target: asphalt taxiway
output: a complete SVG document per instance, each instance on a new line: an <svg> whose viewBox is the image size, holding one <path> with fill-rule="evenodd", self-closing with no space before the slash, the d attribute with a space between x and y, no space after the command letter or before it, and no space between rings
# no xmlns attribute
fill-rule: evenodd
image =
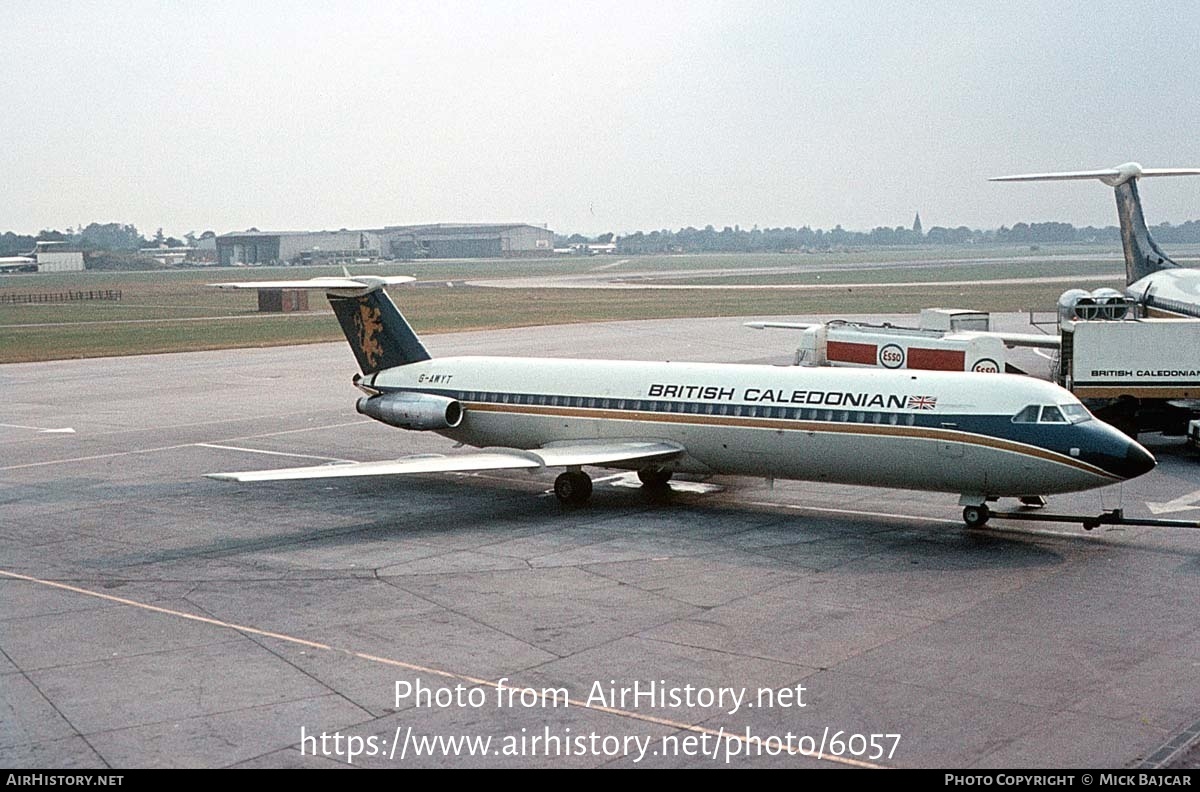
<svg viewBox="0 0 1200 792"><path fill-rule="evenodd" d="M732 478L679 483L669 495L644 494L631 476L598 471L591 505L566 510L548 493L554 474L508 473L235 485L202 478L210 472L453 451L445 439L383 427L354 413L353 356L338 344L0 366L0 767L346 766L349 745L361 746L353 766L472 766L717 765L750 766L1140 766L1169 761L1190 740L1200 716L1200 530L995 524L980 532L962 528L955 496ZM786 363L795 337L745 329L736 318L534 328L428 336L433 355L466 353ZM1176 441L1148 439L1161 467L1121 487L1051 500L1055 512L1124 507L1128 515L1200 517L1200 463ZM597 682L605 689L660 688L803 690L804 707L767 702L739 707L591 697ZM396 683L485 691L484 705L397 700ZM424 756L419 739L492 738L481 756L464 744ZM822 759L771 749L788 734L823 742ZM503 705L501 684L540 691L527 704ZM889 755L872 757L872 735L901 735Z"/></svg>

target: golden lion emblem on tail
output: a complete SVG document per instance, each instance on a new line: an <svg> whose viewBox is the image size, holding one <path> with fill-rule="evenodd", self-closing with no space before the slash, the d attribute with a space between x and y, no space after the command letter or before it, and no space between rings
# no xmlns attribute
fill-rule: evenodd
<svg viewBox="0 0 1200 792"><path fill-rule="evenodd" d="M383 331L383 325L381 319L381 310L371 307L365 299L359 299L359 311L354 316L354 325L357 332L358 347L372 369L376 367L384 352L379 336Z"/></svg>

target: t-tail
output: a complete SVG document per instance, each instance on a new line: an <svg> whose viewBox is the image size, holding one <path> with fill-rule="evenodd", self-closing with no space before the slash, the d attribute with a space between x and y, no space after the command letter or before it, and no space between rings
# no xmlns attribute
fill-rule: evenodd
<svg viewBox="0 0 1200 792"><path fill-rule="evenodd" d="M431 359L430 355L410 325L384 290L386 286L410 282L416 279L408 276L352 276L344 270L344 277L320 277L307 280L283 281L251 281L209 284L218 288L235 289L281 290L304 289L325 291L328 299L364 375L370 375L385 369Z"/></svg>
<svg viewBox="0 0 1200 792"><path fill-rule="evenodd" d="M1136 183L1140 177L1200 175L1200 169L1165 169L1143 168L1137 163L1129 162L1113 168L1087 171L1028 174L992 178L991 181L1043 181L1097 179L1114 188L1115 193L1127 275L1127 286L1154 272L1180 266L1161 250L1150 234L1145 221Z"/></svg>

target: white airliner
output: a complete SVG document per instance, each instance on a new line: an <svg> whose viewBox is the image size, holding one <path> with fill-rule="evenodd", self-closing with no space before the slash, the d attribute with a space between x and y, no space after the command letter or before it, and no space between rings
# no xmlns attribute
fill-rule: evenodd
<svg viewBox="0 0 1200 792"><path fill-rule="evenodd" d="M347 276L309 280L213 284L222 288L324 289L362 370L354 383L367 394L356 402L360 413L401 429L432 431L481 450L475 453L244 472L210 474L213 478L243 482L484 470L566 468L556 479L553 492L564 503L583 503L593 490L585 465L636 470L646 486L664 487L673 473L742 475L958 493L968 526L984 525L990 514L987 503L1005 495L1025 498L1097 488L1142 475L1155 467L1155 459L1140 444L1091 416L1072 394L1050 383L1020 376L902 370L808 368L792 366L490 357L433 358L383 289L413 278Z"/></svg>
<svg viewBox="0 0 1200 792"><path fill-rule="evenodd" d="M1113 168L1085 171L1028 174L992 178L991 181L1044 181L1097 179L1114 188L1118 212L1127 276L1126 294L1144 306L1147 317L1200 317L1200 270L1181 267L1162 251L1152 238L1146 225L1136 183L1141 177L1200 175L1200 168L1142 168L1139 163L1129 162Z"/></svg>

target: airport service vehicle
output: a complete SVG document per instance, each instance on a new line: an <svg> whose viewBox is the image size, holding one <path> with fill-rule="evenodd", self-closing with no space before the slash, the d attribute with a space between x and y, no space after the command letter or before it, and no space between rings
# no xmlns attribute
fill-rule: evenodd
<svg viewBox="0 0 1200 792"><path fill-rule="evenodd" d="M1013 375L791 367L787 366L488 357L433 358L383 288L412 278L347 277L217 284L221 288L305 288L325 291L360 366L358 412L397 428L434 432L482 451L455 455L214 474L212 478L243 482L503 469L564 468L553 487L561 503L582 504L593 490L584 466L634 469L647 487L664 487L674 473L744 475L958 493L966 524L979 527L990 517L987 503L1005 495L1025 498L1097 488L1142 475L1156 466L1153 456L1135 441L1091 416L1072 394L1050 383Z"/></svg>
<svg viewBox="0 0 1200 792"><path fill-rule="evenodd" d="M921 311L918 327L836 320L820 323L807 323L772 321L752 321L745 324L752 329L783 329L801 331L794 363L803 366L868 367L928 370L1023 373L1006 362L1006 346L1020 345L1058 348L1058 339L1053 336L1038 334L999 333L990 331L990 318L988 313L963 309L927 308Z"/></svg>
<svg viewBox="0 0 1200 792"><path fill-rule="evenodd" d="M1071 295L1069 291L1060 302L1061 344L1057 372L1057 382L1072 392L1106 421L1132 436L1141 431L1157 431L1169 435L1182 435L1200 409L1200 319L1118 318L1080 320L1070 309Z"/></svg>
<svg viewBox="0 0 1200 792"><path fill-rule="evenodd" d="M1156 431L1174 435L1184 434L1192 420L1200 416L1200 290L1200 269L1179 266L1155 243L1146 225L1136 181L1143 177L1200 175L1200 169L1150 169L1131 162L1109 169L996 177L992 181L1098 180L1114 188L1127 276L1124 294L1108 288L1091 293L1076 289L1064 293L1059 301L1059 321L1062 343L1058 381L1085 401L1096 415L1134 436L1139 432ZM1134 313L1149 318L1132 320Z"/></svg>

